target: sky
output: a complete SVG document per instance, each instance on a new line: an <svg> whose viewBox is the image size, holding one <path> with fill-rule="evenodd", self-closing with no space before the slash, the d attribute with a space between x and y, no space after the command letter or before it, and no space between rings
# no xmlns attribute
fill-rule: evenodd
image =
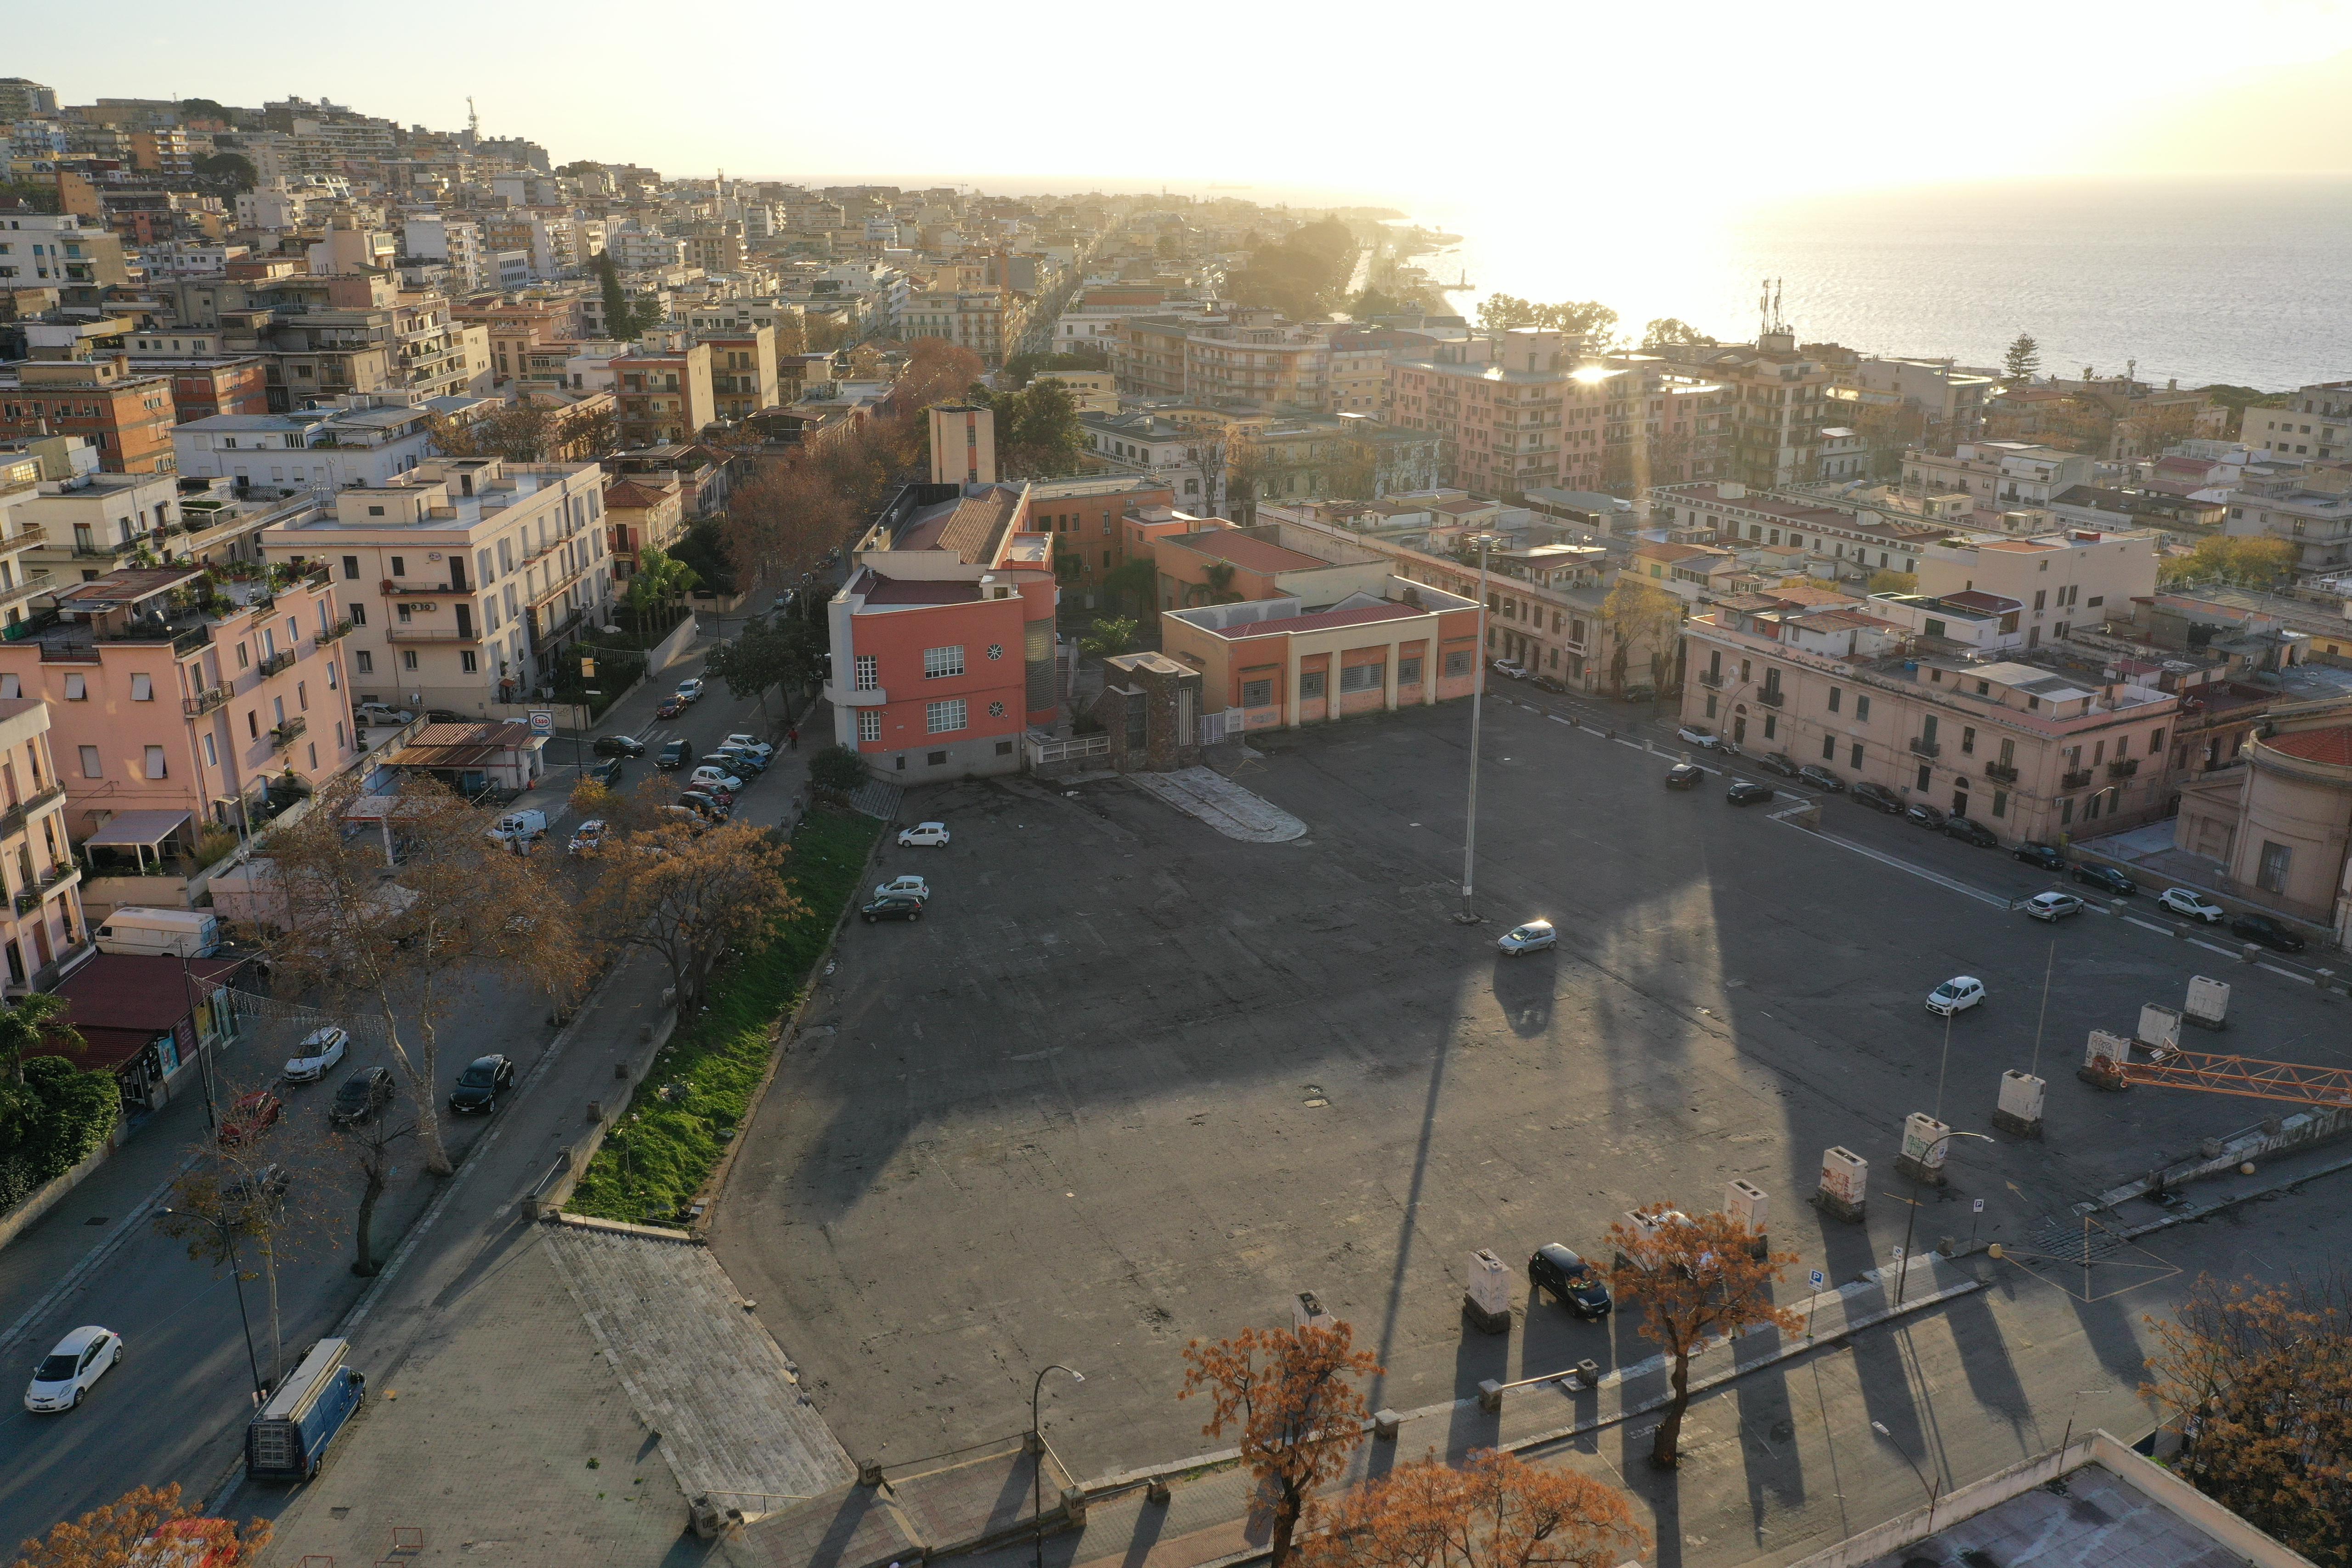
<svg viewBox="0 0 2352 1568"><path fill-rule="evenodd" d="M56 87L64 99L201 95L245 105L294 94L436 129L461 128L471 93L487 132L536 139L560 162L586 156L682 173L974 184L1001 191L1244 188L1260 199L1341 197L1426 207L1641 200L1707 204L1804 192L2069 173L2352 172L2352 0L1980 0L1966 7L1896 0L1812 0L1797 6L1687 0L1669 6L1564 0L1488 0L1447 38L1428 38L1428 9L1204 0L1181 8L909 0L866 15L737 0L676 8L593 0L538 10L425 0L387 7L315 7L252 33L218 7L113 0L102 16L52 5L14 21L6 68Z"/></svg>

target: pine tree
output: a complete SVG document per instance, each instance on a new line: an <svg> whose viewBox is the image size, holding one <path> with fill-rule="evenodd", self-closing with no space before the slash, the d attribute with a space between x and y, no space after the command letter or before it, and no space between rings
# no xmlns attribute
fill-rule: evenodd
<svg viewBox="0 0 2352 1568"><path fill-rule="evenodd" d="M621 341L634 341L651 322L642 319L625 293L611 252L607 250L597 254L596 267L601 286L604 311L609 336Z"/></svg>
<svg viewBox="0 0 2352 1568"><path fill-rule="evenodd" d="M2038 343L2030 334L2021 333L2009 347L2004 357L2004 364L2009 381L2021 382L2030 381L2041 363Z"/></svg>

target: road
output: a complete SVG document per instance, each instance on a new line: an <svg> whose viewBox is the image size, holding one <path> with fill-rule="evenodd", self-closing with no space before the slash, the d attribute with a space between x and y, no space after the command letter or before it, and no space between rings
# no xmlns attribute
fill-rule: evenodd
<svg viewBox="0 0 2352 1568"><path fill-rule="evenodd" d="M233 1465L251 1391L236 1295L226 1270L189 1260L183 1247L153 1232L139 1206L152 1200L166 1171L203 1143L202 1103L194 1096L171 1108L94 1179L0 1257L0 1331L40 1309L0 1351L26 1368L72 1326L100 1322L124 1334L127 1357L72 1414L34 1417L10 1390L0 1429L0 1541L14 1542L142 1482L210 1490ZM571 1045L533 1081L555 1035L536 996L488 980L446 1030L440 1075L451 1082L473 1056L496 1050L516 1060L524 1092L491 1119L443 1119L463 1172L463 1201L450 1200L355 1340L355 1360L373 1375L398 1354L399 1334L421 1321L401 1281L439 1278L449 1259L471 1257L509 1219L512 1204L559 1145L576 1134L582 1103L610 1092L610 1057L594 1040ZM280 1266L280 1313L289 1362L347 1316L367 1284L349 1272L352 1200L344 1171L307 1172L294 1207L317 1215ZM708 643L615 706L597 732L638 732L653 746L677 733L704 750L735 729L766 732L758 706L715 687L675 722L655 723L652 709L677 679L699 673ZM453 1182L436 1182L406 1157L376 1218L380 1256ZM286 1054L288 1028L278 1028L235 1046L221 1064L225 1082L236 1086L268 1078ZM752 782L739 810L751 821L774 821L793 786L788 767ZM322 1119L331 1082L285 1091L290 1119L298 1128ZM617 1013L657 1006L659 983L650 976L613 1005ZM246 1290L268 1375L266 1292L256 1280ZM567 757L541 794L552 805L571 788ZM44 1302L62 1278L94 1254L74 1290ZM504 1129L488 1163L467 1155L495 1129ZM617 1040L635 1038L635 1013L610 1025ZM355 1067L377 1059L363 1047L353 1053Z"/></svg>

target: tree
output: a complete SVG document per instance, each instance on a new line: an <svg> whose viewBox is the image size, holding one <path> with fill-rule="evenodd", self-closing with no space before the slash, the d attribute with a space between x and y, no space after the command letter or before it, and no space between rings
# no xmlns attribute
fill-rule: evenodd
<svg viewBox="0 0 2352 1568"><path fill-rule="evenodd" d="M1733 1335L1753 1326L1770 1325L1790 1332L1802 1324L1801 1317L1771 1302L1769 1287L1798 1260L1794 1253L1753 1251L1759 1238L1745 1222L1717 1211L1688 1218L1669 1209L1661 1223L1646 1229L1621 1221L1612 1225L1605 1239L1618 1254L1609 1279L1621 1301L1639 1301L1645 1309L1640 1334L1661 1345L1669 1360L1671 1400L1654 1439L1650 1463L1660 1469L1677 1465L1679 1431L1689 1402L1689 1359L1711 1339Z"/></svg>
<svg viewBox="0 0 2352 1568"><path fill-rule="evenodd" d="M195 1153L203 1158L183 1169L167 1187L167 1203L153 1216L156 1231L185 1244L190 1260L237 1270L243 1266L238 1242L248 1242L259 1257L268 1299L270 1349L268 1385L275 1389L283 1375L281 1322L278 1262L313 1210L285 1204L282 1182L291 1134L284 1117L231 1146L214 1137L204 1138ZM230 1087L224 1095L232 1101L239 1091Z"/></svg>
<svg viewBox="0 0 2352 1568"><path fill-rule="evenodd" d="M1101 658L1124 653L1131 647L1139 630L1138 622L1132 619L1113 616L1097 619L1081 640L1082 650Z"/></svg>
<svg viewBox="0 0 2352 1568"><path fill-rule="evenodd" d="M1588 340L1589 346L1605 347L1618 320L1618 313L1597 301L1569 301L1546 306L1508 295L1497 293L1482 301L1477 313L1481 327L1493 332L1522 327L1543 328Z"/></svg>
<svg viewBox="0 0 2352 1568"><path fill-rule="evenodd" d="M836 744L815 752L809 761L809 774L812 783L819 789L845 794L858 789L866 781L867 772L861 755L848 746Z"/></svg>
<svg viewBox="0 0 2352 1568"><path fill-rule="evenodd" d="M1710 345L1716 340L1679 319L1663 318L1653 319L1646 324L1640 347L1645 351L1669 347L1691 345Z"/></svg>
<svg viewBox="0 0 2352 1568"><path fill-rule="evenodd" d="M698 572L660 548L649 546L640 550L636 569L628 580L625 600L637 622L641 642L647 621L660 616L701 581Z"/></svg>
<svg viewBox="0 0 2352 1568"><path fill-rule="evenodd" d="M1238 304L1276 308L1293 319L1305 320L1319 317L1337 303L1349 277L1360 246L1357 237L1343 221L1329 217L1300 227L1273 245L1251 245L1248 267L1228 276L1226 291Z"/></svg>
<svg viewBox="0 0 2352 1568"><path fill-rule="evenodd" d="M574 405L555 412L552 454L557 460L591 461L617 449L621 444L617 409L608 399L591 405Z"/></svg>
<svg viewBox="0 0 2352 1568"><path fill-rule="evenodd" d="M499 456L518 464L547 461L560 437L555 412L527 396L502 403L486 414L463 423L439 415L432 421L433 443L445 454L454 456Z"/></svg>
<svg viewBox="0 0 2352 1568"><path fill-rule="evenodd" d="M705 517L689 522L681 535L668 548L670 558L692 571L697 580L687 585L687 591L704 590L718 597L729 597L737 592L741 576L730 547L725 526L719 518Z"/></svg>
<svg viewBox="0 0 2352 1568"><path fill-rule="evenodd" d="M1867 584L1869 592L1909 594L1917 592L1918 580L1916 573L1889 570L1880 570L1872 574Z"/></svg>
<svg viewBox="0 0 2352 1568"><path fill-rule="evenodd" d="M1647 647L1654 683L1663 684L1660 664L1672 665L1672 642L1681 623L1684 608L1682 600L1630 574L1622 574L1602 602L1601 617L1611 634L1612 685L1622 693L1635 650Z"/></svg>
<svg viewBox="0 0 2352 1568"><path fill-rule="evenodd" d="M257 183L257 173L253 163L242 154L226 152L216 152L195 158L189 166L195 176L230 187L240 193L253 190Z"/></svg>
<svg viewBox="0 0 2352 1568"><path fill-rule="evenodd" d="M583 918L604 944L653 952L667 966L681 1012L699 998L703 976L730 946L803 908L782 879L785 851L763 830L746 823L728 823L700 832L678 823L655 826L608 838L598 857L602 872L583 902Z"/></svg>
<svg viewBox="0 0 2352 1568"><path fill-rule="evenodd" d="M45 1537L26 1540L20 1547L16 1568L235 1568L255 1562L272 1536L271 1523L255 1517L241 1531L228 1521L201 1517L201 1503L183 1503L177 1483L160 1488L138 1487L109 1504L53 1526Z"/></svg>
<svg viewBox="0 0 2352 1568"><path fill-rule="evenodd" d="M772 573L786 580L814 567L845 541L857 522L820 466L768 462L730 492L723 537L728 556L743 580L756 580Z"/></svg>
<svg viewBox="0 0 2352 1568"><path fill-rule="evenodd" d="M2038 342L2029 334L2021 332L2005 351L2003 363L2007 380L2012 383L2029 382L2039 367L2041 362Z"/></svg>
<svg viewBox="0 0 2352 1568"><path fill-rule="evenodd" d="M2184 582L2218 581L2252 587L2271 587L2292 580L2300 552L2292 541L2260 536L2211 535L2201 538L2187 556L2169 556L2159 561L2158 579L2163 587Z"/></svg>
<svg viewBox="0 0 2352 1568"><path fill-rule="evenodd" d="M640 305L632 301L620 277L616 263L610 250L599 252L593 265L600 285L607 338L632 342L663 319L658 304Z"/></svg>
<svg viewBox="0 0 2352 1568"><path fill-rule="evenodd" d="M1139 555L1129 559L1104 576L1100 583L1105 591L1125 604L1147 612L1153 608L1153 599L1157 591L1158 576L1154 560L1150 557Z"/></svg>
<svg viewBox="0 0 2352 1568"><path fill-rule="evenodd" d="M1310 1537L1298 1550L1303 1568L1606 1568L1645 1553L1651 1542L1623 1492L1573 1471L1538 1468L1505 1451L1480 1450L1459 1470L1430 1459L1405 1464L1347 1495L1331 1512L1321 1533Z"/></svg>
<svg viewBox="0 0 2352 1568"><path fill-rule="evenodd" d="M0 1009L0 1061L5 1061L8 1080L21 1086L25 1082L25 1061L29 1055L64 1051L79 1052L87 1047L85 1040L70 1024L71 1003L54 993L31 992L19 998L15 1005Z"/></svg>
<svg viewBox="0 0 2352 1568"><path fill-rule="evenodd" d="M1311 1324L1297 1330L1249 1330L1210 1345L1193 1339L1182 1352L1188 1366L1179 1399L1206 1395L1213 1412L1202 1433L1213 1438L1236 1427L1242 1462L1274 1502L1271 1568L1287 1568L1295 1533L1317 1490L1341 1472L1350 1453L1363 1441L1370 1408L1349 1378L1382 1374L1375 1354L1353 1349L1351 1325L1339 1321L1328 1328Z"/></svg>
<svg viewBox="0 0 2352 1568"><path fill-rule="evenodd" d="M39 1054L21 1062L12 1080L0 1080L0 1212L14 1207L45 1184L63 1175L101 1145L112 1133L120 1115L121 1089L110 1070L81 1071L59 1055ZM54 1036L42 1050L57 1048Z"/></svg>
<svg viewBox="0 0 2352 1568"><path fill-rule="evenodd" d="M998 472L1006 479L1057 476L1076 471L1083 439L1076 404L1066 386L1054 380L1033 381L1025 392L992 391L983 385L971 388L971 399L992 409L995 415Z"/></svg>
<svg viewBox="0 0 2352 1568"><path fill-rule="evenodd" d="M2140 1393L2169 1412L2185 1443L2175 1470L2203 1492L2317 1564L2338 1568L2352 1564L2352 1290L2340 1273L2322 1281L2228 1285L2201 1276L2169 1322L2150 1318L2159 1346L2147 1363L2152 1377Z"/></svg>
<svg viewBox="0 0 2352 1568"><path fill-rule="evenodd" d="M315 987L328 1004L372 1014L408 1088L427 1168L437 1176L451 1172L437 1121L440 1031L471 1004L470 992L487 971L528 978L564 1003L585 974L566 894L554 887L540 859L520 854L488 835L488 816L436 781L411 775L377 825L346 838L346 816L357 802L357 779L347 776L322 790L306 818L274 833L268 845L278 929L267 944L280 979L297 993ZM383 833L397 842L397 862L386 875Z"/></svg>
<svg viewBox="0 0 2352 1568"><path fill-rule="evenodd" d="M430 1101L416 1119L396 1121L394 1107L389 1106L359 1120L332 1124L331 1135L349 1161L349 1168L359 1183L359 1201L354 1221L354 1256L350 1271L362 1278L373 1278L382 1268L373 1251L373 1219L377 1206L389 1183L394 1145L402 1139L418 1134Z"/></svg>
<svg viewBox="0 0 2352 1568"><path fill-rule="evenodd" d="M706 659L706 675L722 681L736 698L751 695L760 698L764 712L764 692L771 686L794 687L813 684L822 673L822 655L826 650L826 638L819 627L805 620L793 617L751 621L738 638L714 644Z"/></svg>

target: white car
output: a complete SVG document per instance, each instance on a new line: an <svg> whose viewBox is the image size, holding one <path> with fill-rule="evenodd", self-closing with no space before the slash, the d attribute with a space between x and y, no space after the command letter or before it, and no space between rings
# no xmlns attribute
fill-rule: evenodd
<svg viewBox="0 0 2352 1568"><path fill-rule="evenodd" d="M1703 727L1693 726L1685 726L1677 729L1677 737L1687 744L1709 749L1717 747L1720 744L1720 737L1714 733Z"/></svg>
<svg viewBox="0 0 2352 1568"><path fill-rule="evenodd" d="M2174 887L2167 889L2158 895L2156 902L2161 908L2210 925L2221 923L2227 914L2221 907L2189 889Z"/></svg>
<svg viewBox="0 0 2352 1568"><path fill-rule="evenodd" d="M1490 662L1490 666L1496 674L1510 679L1523 681L1529 678L1529 671L1514 661L1496 659Z"/></svg>
<svg viewBox="0 0 2352 1568"><path fill-rule="evenodd" d="M698 701L704 692L704 681L699 677L682 680L677 687L675 695L680 701L689 704Z"/></svg>
<svg viewBox="0 0 2352 1568"><path fill-rule="evenodd" d="M950 842L950 833L943 822L927 821L901 831L896 841L900 847L945 847Z"/></svg>
<svg viewBox="0 0 2352 1568"><path fill-rule="evenodd" d="M1554 946L1557 941L1557 930L1549 920L1538 919L1517 926L1498 938L1496 946L1504 955L1515 956Z"/></svg>
<svg viewBox="0 0 2352 1568"><path fill-rule="evenodd" d="M909 873L877 886L874 896L877 900L890 898L910 898L919 902L927 900L929 891L925 878Z"/></svg>
<svg viewBox="0 0 2352 1568"><path fill-rule="evenodd" d="M1987 991L1982 982L1976 977L1962 976L1947 980L1926 998L1926 1007L1928 1011L1944 1017L1951 1017L1958 1012L1979 1006L1986 1000Z"/></svg>
<svg viewBox="0 0 2352 1568"><path fill-rule="evenodd" d="M58 1412L79 1406L90 1386L122 1358L121 1336L108 1329L89 1324L68 1333L36 1369L24 1400L26 1410L37 1413Z"/></svg>
<svg viewBox="0 0 2352 1568"><path fill-rule="evenodd" d="M574 855L593 853L602 847L606 826L603 820L590 819L581 823L568 844L568 852Z"/></svg>
<svg viewBox="0 0 2352 1568"><path fill-rule="evenodd" d="M754 737L747 733L736 733L727 736L721 743L723 747L742 750L751 754L764 762L773 756L773 746L760 741Z"/></svg>
<svg viewBox="0 0 2352 1568"><path fill-rule="evenodd" d="M383 704L371 702L357 705L353 710L355 718L362 726L397 727L411 722L415 716L409 710L394 708Z"/></svg>
<svg viewBox="0 0 2352 1568"><path fill-rule="evenodd" d="M297 1054L284 1064L283 1076L289 1082L317 1082L342 1061L348 1051L349 1038L346 1030L331 1024L311 1031L299 1045Z"/></svg>
<svg viewBox="0 0 2352 1568"><path fill-rule="evenodd" d="M716 787L733 794L740 793L744 787L741 779L726 772L722 768L707 765L696 768L690 778L693 784Z"/></svg>
<svg viewBox="0 0 2352 1568"><path fill-rule="evenodd" d="M548 824L545 813L534 809L502 815L486 832L486 836L502 843L511 844L519 840L526 843L533 841L547 832Z"/></svg>
<svg viewBox="0 0 2352 1568"><path fill-rule="evenodd" d="M2060 919L2079 915L2084 912L2085 905L2083 900L2072 894L2060 892L2046 892L2028 899L2022 906L2029 916L2053 924Z"/></svg>

